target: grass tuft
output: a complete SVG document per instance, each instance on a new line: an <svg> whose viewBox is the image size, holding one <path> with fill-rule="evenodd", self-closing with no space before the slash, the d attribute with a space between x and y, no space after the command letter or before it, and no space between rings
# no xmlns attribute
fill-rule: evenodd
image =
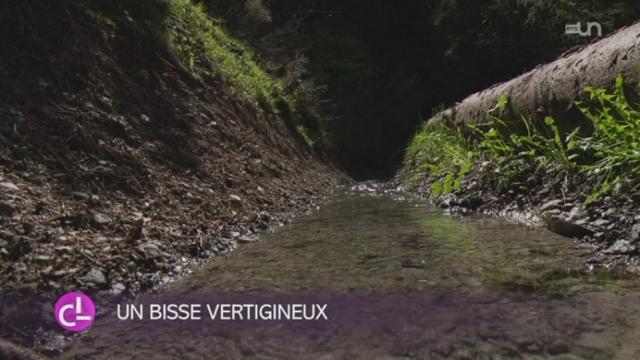
<svg viewBox="0 0 640 360"><path fill-rule="evenodd" d="M567 135L561 133L552 117L546 117L544 125L536 127L528 120L522 119L526 131L521 134L511 133L512 126L493 116L491 110L487 115L488 121L484 124L469 126L471 136L463 136L459 130L441 125L422 127L406 150L404 165L412 177L429 176L432 180L432 196L438 196L458 189L462 180L474 169L479 169L491 179L509 183L518 182L526 176L537 173L575 175L585 180L591 191L585 201L589 203L605 195L617 196L626 191L636 191L640 186L640 116L639 105L630 103L624 93L622 76L617 76L615 90L587 88L591 105L577 104L595 131L588 137L581 136L579 127ZM502 98L495 108L505 105L506 99Z"/></svg>
<svg viewBox="0 0 640 360"><path fill-rule="evenodd" d="M273 111L277 111L276 103L280 99L286 99L283 82L272 77L262 69L255 59L253 52L243 44L226 33L222 26L208 15L202 4L197 4L189 0L168 0L170 15L167 19L170 38L182 62L196 75L203 75L211 77L221 77L233 92L246 98L265 104Z"/></svg>

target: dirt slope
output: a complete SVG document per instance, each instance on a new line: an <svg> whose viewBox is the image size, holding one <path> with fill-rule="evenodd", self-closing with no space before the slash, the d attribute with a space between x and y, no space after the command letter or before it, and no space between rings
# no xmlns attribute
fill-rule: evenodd
<svg viewBox="0 0 640 360"><path fill-rule="evenodd" d="M194 260L228 251L240 243L254 240L254 234L281 224L313 207L339 184L339 174L317 161L292 129L291 120L235 94L219 78L197 79L181 64L170 45L159 47L149 42L136 27L124 28L88 16L86 11L68 1L53 5L38 1L0 7L3 29L0 33L4 54L0 59L0 283L4 303L16 299L5 294L59 294L72 288L90 291L135 292L154 286L169 274L182 273ZM20 330L23 323L1 320L0 335L26 342L33 340L29 329ZM4 317L10 307L0 303ZM137 4L133 4L130 11L133 17Z"/></svg>

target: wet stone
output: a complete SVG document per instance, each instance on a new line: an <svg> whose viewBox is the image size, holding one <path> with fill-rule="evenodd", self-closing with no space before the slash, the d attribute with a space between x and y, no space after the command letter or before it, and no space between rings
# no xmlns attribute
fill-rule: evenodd
<svg viewBox="0 0 640 360"><path fill-rule="evenodd" d="M540 207L540 211L544 212L547 211L561 208L563 203L563 201L558 199L554 200L552 200L545 203Z"/></svg>
<svg viewBox="0 0 640 360"><path fill-rule="evenodd" d="M580 225L576 224L560 219L556 217L548 217L543 219L546 226L549 230L566 237L575 238L581 238L588 235L593 234L590 230Z"/></svg>
<svg viewBox="0 0 640 360"><path fill-rule="evenodd" d="M627 254L636 252L638 248L637 247L636 245L627 240L622 239L617 241L606 250L605 251L606 253L615 254Z"/></svg>
<svg viewBox="0 0 640 360"><path fill-rule="evenodd" d="M238 243L250 243L258 241L258 236L257 236L254 234L248 234L246 235L245 235L238 237Z"/></svg>
<svg viewBox="0 0 640 360"><path fill-rule="evenodd" d="M460 206L473 210L477 209L478 208L482 205L483 205L484 201L481 197L473 196L468 196L463 198L460 202Z"/></svg>

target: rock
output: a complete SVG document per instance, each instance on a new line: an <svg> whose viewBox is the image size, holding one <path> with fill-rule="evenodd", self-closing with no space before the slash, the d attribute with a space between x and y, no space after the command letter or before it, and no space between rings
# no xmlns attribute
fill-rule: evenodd
<svg viewBox="0 0 640 360"><path fill-rule="evenodd" d="M604 218L609 218L616 215L617 211L617 209L615 208L609 208L609 209L603 212L601 217Z"/></svg>
<svg viewBox="0 0 640 360"><path fill-rule="evenodd" d="M250 243L258 241L258 236L257 236L253 234L249 235L245 235L241 236L237 239L238 243Z"/></svg>
<svg viewBox="0 0 640 360"><path fill-rule="evenodd" d="M483 205L484 201L482 198L476 196L470 195L471 196L467 196L460 200L459 205L462 207L468 208L469 209L474 210Z"/></svg>
<svg viewBox="0 0 640 360"><path fill-rule="evenodd" d="M89 197L89 203L95 205L99 203L100 201L100 197L98 195L92 194Z"/></svg>
<svg viewBox="0 0 640 360"><path fill-rule="evenodd" d="M638 249L636 245L627 240L622 239L617 241L607 249L606 248L605 253L614 254L627 254L636 252Z"/></svg>
<svg viewBox="0 0 640 360"><path fill-rule="evenodd" d="M554 209L557 209L562 207L563 201L558 199L554 200L552 200L545 203L540 207L540 211L543 212Z"/></svg>
<svg viewBox="0 0 640 360"><path fill-rule="evenodd" d="M0 182L0 190L8 192L14 192L19 190L19 189L14 183L8 182Z"/></svg>
<svg viewBox="0 0 640 360"><path fill-rule="evenodd" d="M640 223L638 223L634 225L630 231L630 242L633 243L640 241Z"/></svg>
<svg viewBox="0 0 640 360"><path fill-rule="evenodd" d="M76 200L81 201L85 201L89 199L89 195L87 193L75 191L71 193L71 196Z"/></svg>
<svg viewBox="0 0 640 360"><path fill-rule="evenodd" d="M116 295L120 295L126 290L126 286L122 283L119 283L119 282L112 285L111 290L112 294Z"/></svg>
<svg viewBox="0 0 640 360"><path fill-rule="evenodd" d="M100 270L96 268L92 268L83 278L83 281L89 284L93 285L98 288L104 288L108 285L107 279L103 271Z"/></svg>
<svg viewBox="0 0 640 360"><path fill-rule="evenodd" d="M588 235L592 235L592 231L580 225L574 224L558 218L556 217L544 217L543 221L549 230L563 236L573 238L582 238Z"/></svg>
<svg viewBox="0 0 640 360"><path fill-rule="evenodd" d="M101 226L105 226L111 223L112 219L108 216L104 214L100 213L95 213L92 218L93 223L96 225Z"/></svg>
<svg viewBox="0 0 640 360"><path fill-rule="evenodd" d="M162 256L162 251L160 247L156 242L150 241L145 243L138 246L138 248L146 258L157 258Z"/></svg>
<svg viewBox="0 0 640 360"><path fill-rule="evenodd" d="M594 271L601 267L601 263L599 260L592 258L591 257L585 264L585 265L590 272Z"/></svg>
<svg viewBox="0 0 640 360"><path fill-rule="evenodd" d="M12 203L8 201L3 200L1 201L0 202L0 215L8 216L12 216L15 213L16 209Z"/></svg>
<svg viewBox="0 0 640 360"><path fill-rule="evenodd" d="M570 221L577 221L585 218L589 215L587 213L581 206L577 205L572 208L569 213L568 216L567 220Z"/></svg>
<svg viewBox="0 0 640 360"><path fill-rule="evenodd" d="M242 204L242 200L239 196L232 194L230 196L229 194L229 199L234 203L238 204Z"/></svg>
<svg viewBox="0 0 640 360"><path fill-rule="evenodd" d="M592 225L599 228L603 228L609 225L611 223L607 220L602 218L597 220L593 222L592 221Z"/></svg>

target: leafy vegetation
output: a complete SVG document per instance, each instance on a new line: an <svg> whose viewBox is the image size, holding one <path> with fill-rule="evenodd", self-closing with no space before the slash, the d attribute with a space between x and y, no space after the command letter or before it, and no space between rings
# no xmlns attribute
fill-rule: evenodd
<svg viewBox="0 0 640 360"><path fill-rule="evenodd" d="M433 174L436 178L432 185L432 196L438 196L460 188L463 179L471 169L476 155L472 149L468 140L460 131L441 125L437 125L430 128L425 125L422 130L416 136L407 149L405 166L413 168L416 174L425 173Z"/></svg>
<svg viewBox="0 0 640 360"><path fill-rule="evenodd" d="M196 4L189 0L168 0L170 15L167 19L171 40L184 64L195 74L201 74L211 77L222 77L232 90L247 98L266 103L272 109L276 109L277 98L285 98L283 83L267 74L258 64L253 53L243 44L226 33L220 23L209 17L202 4Z"/></svg>
<svg viewBox="0 0 640 360"><path fill-rule="evenodd" d="M577 104L593 129L591 136L581 136L579 127L567 134L562 134L552 117L547 117L543 126L536 126L525 119L522 120L525 129L523 133L512 133L513 124L506 124L489 112L487 123L468 127L466 136L459 130L442 125L424 126L407 148L404 165L412 172L414 179L427 173L432 179L432 196L437 196L460 188L461 182L471 169L482 171L490 178L513 183L533 174L557 173L578 175L591 186L591 193L586 200L587 204L604 195L617 195L624 191L635 190L640 186L640 114L637 104L631 104L624 93L623 78L618 76L615 90L586 88L591 100L590 105ZM495 109L505 106L507 99L503 98Z"/></svg>
<svg viewBox="0 0 640 360"><path fill-rule="evenodd" d="M581 106L582 113L590 120L594 127L593 135L577 140L577 147L585 161L579 169L596 185L592 198L607 193L617 194L625 190L637 190L640 186L640 122L640 112L638 108L638 104L632 105L624 94L622 77L618 76L616 83L616 89L612 94L602 89L586 88L591 100L597 102L597 106L594 110L586 106Z"/></svg>

